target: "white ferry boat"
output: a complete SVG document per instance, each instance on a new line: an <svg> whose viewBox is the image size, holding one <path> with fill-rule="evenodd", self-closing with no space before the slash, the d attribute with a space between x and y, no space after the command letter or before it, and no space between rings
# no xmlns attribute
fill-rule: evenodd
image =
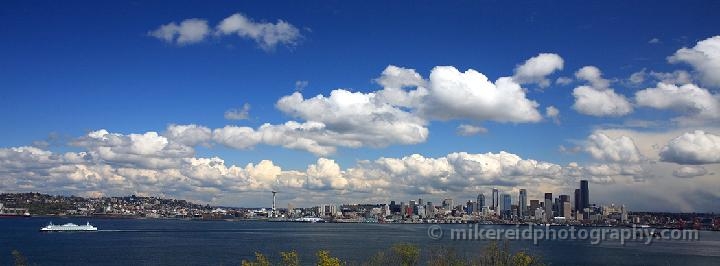
<svg viewBox="0 0 720 266"><path fill-rule="evenodd" d="M98 231L97 227L91 225L87 221L86 225L79 225L72 223L67 223L63 225L55 225L51 222L49 225L44 227L39 230L42 231Z"/></svg>
<svg viewBox="0 0 720 266"><path fill-rule="evenodd" d="M322 218L312 217L300 217L302 218L297 218L291 221L297 222L312 223L321 223L325 222Z"/></svg>

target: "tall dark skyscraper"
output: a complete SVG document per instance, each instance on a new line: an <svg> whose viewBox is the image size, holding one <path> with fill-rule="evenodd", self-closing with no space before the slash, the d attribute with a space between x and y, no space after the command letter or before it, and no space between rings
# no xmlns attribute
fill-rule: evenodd
<svg viewBox="0 0 720 266"><path fill-rule="evenodd" d="M526 189L520 189L519 194L519 202L518 200L519 207L519 215L522 220L524 217L531 216L528 214L527 205L527 193Z"/></svg>
<svg viewBox="0 0 720 266"><path fill-rule="evenodd" d="M477 206L477 208L478 212L482 212L483 207L485 207L485 198L484 194L480 193L479 193L477 197L477 202L476 200Z"/></svg>
<svg viewBox="0 0 720 266"><path fill-rule="evenodd" d="M569 196L567 195L560 195L559 198L560 202L569 202Z"/></svg>
<svg viewBox="0 0 720 266"><path fill-rule="evenodd" d="M501 212L501 216L507 219L511 217L511 212L512 206L511 195L507 194L502 194L501 199L500 207Z"/></svg>
<svg viewBox="0 0 720 266"><path fill-rule="evenodd" d="M493 188L492 191L492 210L497 211L498 209L500 199L499 198L499 192L497 188Z"/></svg>
<svg viewBox="0 0 720 266"><path fill-rule="evenodd" d="M586 180L582 180L580 181L581 199L581 203L582 209L587 208L590 206L589 201L589 192L588 181Z"/></svg>
<svg viewBox="0 0 720 266"><path fill-rule="evenodd" d="M567 195L560 195L557 209L558 211L558 216L564 216L565 212L564 204L565 202L569 202L569 196Z"/></svg>
<svg viewBox="0 0 720 266"><path fill-rule="evenodd" d="M581 194L580 189L575 189L574 196L574 207L576 212L582 210L581 205L582 201L581 200Z"/></svg>
<svg viewBox="0 0 720 266"><path fill-rule="evenodd" d="M535 213L538 208L540 208L541 205L539 200L530 200L530 204L529 215L534 217L535 216ZM536 218L541 218L539 217L535 217Z"/></svg>
<svg viewBox="0 0 720 266"><path fill-rule="evenodd" d="M552 193L545 193L544 200L545 217L547 222L551 221L554 217L553 210L553 204Z"/></svg>

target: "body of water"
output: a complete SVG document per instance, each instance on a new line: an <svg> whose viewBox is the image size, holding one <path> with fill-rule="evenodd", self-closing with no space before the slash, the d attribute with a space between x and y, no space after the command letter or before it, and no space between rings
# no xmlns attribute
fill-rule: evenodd
<svg viewBox="0 0 720 266"><path fill-rule="evenodd" d="M30 262L39 265L237 265L244 259L254 259L254 252L259 251L274 259L278 259L280 251L296 250L300 254L303 265L315 263L314 253L322 249L329 250L332 255L349 262L363 262L375 253L386 249L396 243L412 243L421 247L424 252L430 249L447 248L469 257L477 256L489 241L477 240L450 240L447 231L452 228L468 228L468 225L440 225L446 233L442 239L436 240L428 237L428 224L363 224L244 222L126 219L25 218L0 219L0 265L12 264L11 250L16 249L27 257ZM509 242L512 250L523 250L542 257L545 263L551 265L720 265L720 232L700 231L698 241L655 241L650 245L635 241L622 245L617 241L607 241L594 245L588 240L545 240L536 245L531 241L519 240ZM99 232L39 232L38 230L52 221L55 225L71 222L83 224L87 221L99 228ZM511 226L491 225L480 225L481 228L511 228Z"/></svg>

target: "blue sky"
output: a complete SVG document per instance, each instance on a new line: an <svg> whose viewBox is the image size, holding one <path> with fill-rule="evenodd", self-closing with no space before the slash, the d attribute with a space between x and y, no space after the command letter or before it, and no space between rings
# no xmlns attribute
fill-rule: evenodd
<svg viewBox="0 0 720 266"><path fill-rule="evenodd" d="M693 84L716 97L718 87L713 78L717 58L710 56L705 63L682 58L671 62L668 58L718 34L720 3L712 1L654 2L601 1L590 3L547 1L509 3L492 1L440 3L436 2L216 2L180 1L171 3L11 1L0 12L0 59L0 123L5 129L0 137L0 148L33 147L58 154L85 153L96 155L79 165L109 165L114 175L124 176L124 185L107 183L108 173L85 175L84 181L70 178L57 187L38 186L42 178L63 178L52 170L72 163L44 164L38 179L23 179L37 167L6 167L7 177L0 190L13 191L30 188L57 193L91 192L102 194L133 192L195 198L204 202L257 204L251 197L235 192L260 191L277 184L294 170L310 176L309 165L321 166L317 158L327 158L340 166L342 182L338 187L319 173L326 181L314 189L307 184L287 185L287 200L310 204L334 201L336 196L378 199L416 197L411 191L394 191L373 183L360 190L352 184L366 177L348 177L349 169L374 168L357 162L382 158L401 158L415 154L437 159L458 151L476 154L507 152L525 159L552 163L562 167L574 162L582 166L631 167L624 156L618 161L591 151L589 135L608 135L611 144L621 145L623 137L630 138L642 158L634 162L644 170L629 175L620 170L604 175L585 169L581 177L558 172L547 180L523 181L536 175L490 177L484 181L473 181L456 169L404 185L419 187L425 197L468 197L506 177L518 183L502 188L510 192L541 181L550 184L546 189L567 190L580 178L596 179L603 201L626 200L617 195L648 184L655 189L683 186L667 208L677 210L715 210L706 201L720 196L716 191L702 190L710 199L684 199L681 194L718 181L713 171L719 167L715 159L673 160L668 155L648 154L643 147L663 147L682 134L700 130L714 141L719 121L696 114L703 112L682 106L699 106L691 100L667 105L641 101L634 94L662 82L677 85ZM308 82L300 91L304 100L340 89L367 95L384 89L378 80L389 65L415 72L428 82L435 66L451 66L462 72L472 68L492 81L517 74L515 68L543 52L561 56L562 66L541 77L551 82L546 87L534 82L521 83L526 99L537 103L536 110L542 117L530 122L506 121L490 115L482 119L455 116L439 119L420 110L441 110L427 102L421 106L399 107L428 129L429 136L411 141L362 141L357 145L333 145L335 152L321 153L261 141L242 147L216 138L215 130L229 125L257 130L264 124L280 125L289 121L323 123L343 141L363 132L337 128L318 117L296 115L278 109L278 100L297 91L297 81ZM122 168L164 171L121 157L119 146L114 157L103 157L95 144L76 144L90 133L103 129L127 139L129 135L157 132L171 143L178 141L168 136L168 125L193 125L212 130L213 138L186 145L193 151L186 158L221 158L227 166L269 161L283 169L269 184L254 186L247 183L206 187L202 184L170 189L161 181L142 183L137 178L120 174ZM633 111L610 115L588 115L575 108L574 89L592 82L575 75L583 66L595 66L616 94L626 97ZM152 34L164 26L190 19L202 20L209 29L199 40L181 44L176 34L170 42ZM280 24L279 20L290 25L290 38L262 46L268 32L249 38L251 30ZM257 28L236 28L230 33L220 34L218 25L235 13L249 20ZM227 110L249 104L248 119L228 120L223 116ZM443 181L443 175L457 175L473 189L456 189ZM457 135L459 124L485 128L487 132L469 136ZM686 171L705 174L681 179L672 174L684 166ZM650 196L628 203L653 210ZM558 124L545 114L548 105L559 109ZM135 152L124 155L161 159L162 154ZM647 173L654 162L666 165L664 172ZM371 178L393 182L407 173ZM668 80L674 71L683 71L689 78ZM569 78L568 85L555 82L559 77ZM644 77L641 82L630 81L633 74ZM602 146L612 153L620 148ZM299 196L311 192L312 200ZM251 172L242 178L253 179ZM338 116L339 121L353 118Z"/></svg>

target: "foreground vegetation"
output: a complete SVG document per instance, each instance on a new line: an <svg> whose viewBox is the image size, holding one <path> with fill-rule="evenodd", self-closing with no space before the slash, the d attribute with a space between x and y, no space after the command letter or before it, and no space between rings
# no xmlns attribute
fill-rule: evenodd
<svg viewBox="0 0 720 266"><path fill-rule="evenodd" d="M510 250L508 242L500 245L496 242L492 242L481 250L481 252L474 257L467 257L458 255L454 250L450 249L427 250L425 259L421 262L421 250L418 246L404 243L397 244L386 250L377 253L365 262L361 263L349 263L332 256L328 251L323 250L316 252L316 260L314 264L320 266L331 266L352 265L375 266L393 265L412 266L419 265L442 266L529 266L544 265L539 257L527 253L522 251L514 253ZM255 260L243 260L241 266L269 266L273 265L290 266L297 266L301 264L298 254L294 251L280 252L280 261L276 263L271 262L263 253L255 252ZM313 264L312 262L302 262L303 266Z"/></svg>
<svg viewBox="0 0 720 266"><path fill-rule="evenodd" d="M254 260L245 260L241 261L241 266L270 266L274 265L285 266L313 265L322 266L336 266L351 265L374 266L396 265L409 266L423 265L436 266L529 266L544 265L540 258L522 251L513 253L510 249L507 241L501 245L496 242L492 242L486 246L474 257L461 256L451 249L426 250L426 257L422 257L420 248L416 245L404 243L394 245L390 248L376 253L365 262L359 263L349 263L331 255L327 250L321 250L316 253L316 262L301 262L297 251L280 252L279 262L272 262L266 255L256 251ZM12 250L15 266L28 266L28 260L18 250Z"/></svg>

